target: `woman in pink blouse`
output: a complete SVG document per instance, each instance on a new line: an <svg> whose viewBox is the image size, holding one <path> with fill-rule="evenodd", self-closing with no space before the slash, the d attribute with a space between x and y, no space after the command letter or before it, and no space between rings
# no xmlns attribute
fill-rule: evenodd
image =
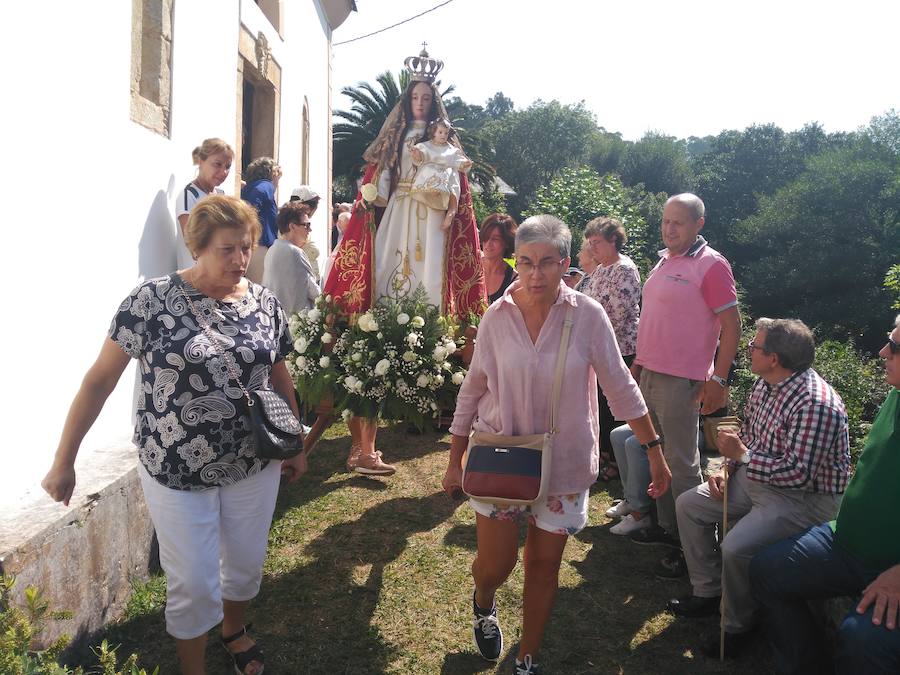
<svg viewBox="0 0 900 675"><path fill-rule="evenodd" d="M634 262L621 251L627 240L627 234L622 224L614 218L600 217L592 220L586 225L584 236L597 266L589 278L585 279L583 291L602 305L612 324L620 351L627 367L634 361L640 309L641 285L639 272ZM600 479L606 481L616 478L619 474L610 439L610 432L624 419L615 417L610 410L606 397L601 391L599 402L600 408L600 450L601 456Z"/></svg>
<svg viewBox="0 0 900 675"><path fill-rule="evenodd" d="M473 359L459 394L451 431L453 438L443 486L449 495L461 490L461 461L471 429L506 435L544 433L547 429L553 377L566 307L573 307L573 323L560 397L560 416L550 471L548 497L530 506L505 505L469 500L476 516L478 550L472 569L475 585L473 600L475 642L483 658L496 662L502 654L502 636L493 599L496 591L506 580L517 562L519 523L527 521L523 629L515 670L521 675L539 673L535 659L556 594L559 567L568 536L581 530L587 524L588 490L599 474L597 380L616 415L628 420L637 437L648 449L652 481L647 491L654 497L667 491L671 476L640 391L622 360L611 323L597 302L568 288L561 280L570 263L571 234L567 225L551 215L530 216L516 231L515 250L519 277L488 310L481 321Z"/></svg>

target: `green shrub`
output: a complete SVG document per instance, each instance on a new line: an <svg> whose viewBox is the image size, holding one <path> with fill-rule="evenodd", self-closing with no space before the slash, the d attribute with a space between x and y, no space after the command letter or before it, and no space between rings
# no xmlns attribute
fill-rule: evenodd
<svg viewBox="0 0 900 675"><path fill-rule="evenodd" d="M867 434L874 418L889 392L889 386L885 381L882 368L878 359L871 358L856 349L852 341L844 342L827 340L817 346L814 367L826 381L832 385L842 398L847 412L851 447L855 458L862 449Z"/></svg>
<svg viewBox="0 0 900 675"><path fill-rule="evenodd" d="M40 590L33 586L25 588L25 608L19 608L12 603L11 592L15 584L15 577L0 574L0 672L4 675L88 675L81 667L71 670L65 666L58 665L57 659L70 641L69 635L60 636L49 648L42 650L31 649L35 638L46 626L48 621L71 618L71 613L51 611L49 603ZM148 675L147 671L137 666L137 654L129 655L120 671L117 665L116 648L110 648L105 639L98 648L93 650L98 658L100 671L88 671L100 675ZM156 667L151 675L159 673Z"/></svg>

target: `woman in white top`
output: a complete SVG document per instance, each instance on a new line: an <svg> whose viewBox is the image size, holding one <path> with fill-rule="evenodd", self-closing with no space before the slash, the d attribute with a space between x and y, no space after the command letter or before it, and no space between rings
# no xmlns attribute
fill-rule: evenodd
<svg viewBox="0 0 900 675"><path fill-rule="evenodd" d="M176 217L178 222L176 251L177 269L186 269L194 266L194 259L184 242L184 230L191 212L197 202L211 194L225 194L218 186L224 182L230 171L234 156L234 151L226 142L218 138L208 138L192 152L193 162L198 168L197 177L182 190L176 201Z"/></svg>

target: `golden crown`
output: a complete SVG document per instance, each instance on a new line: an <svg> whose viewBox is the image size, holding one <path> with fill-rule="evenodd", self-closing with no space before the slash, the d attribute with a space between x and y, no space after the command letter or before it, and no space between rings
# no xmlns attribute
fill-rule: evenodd
<svg viewBox="0 0 900 675"><path fill-rule="evenodd" d="M444 65L442 61L430 58L425 47L425 43L423 43L423 48L418 56L410 56L405 59L404 64L409 72L411 81L434 82L437 76L442 69Z"/></svg>

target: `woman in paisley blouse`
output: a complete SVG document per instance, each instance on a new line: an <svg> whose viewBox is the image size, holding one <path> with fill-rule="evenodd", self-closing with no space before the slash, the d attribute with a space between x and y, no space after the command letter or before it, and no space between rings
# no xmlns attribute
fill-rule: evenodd
<svg viewBox="0 0 900 675"><path fill-rule="evenodd" d="M641 286L639 271L634 262L621 251L627 240L627 234L621 223L614 218L600 217L589 222L585 227L584 240L589 243L591 255L598 265L585 285L583 292L596 300L603 306L613 326L619 348L625 362L629 367L634 359L640 310ZM607 482L619 475L610 440L610 433L618 424L611 412L606 399L601 392L599 397L600 411L600 447L602 464L599 477Z"/></svg>
<svg viewBox="0 0 900 675"><path fill-rule="evenodd" d="M42 485L53 498L68 505L75 486L74 462L79 446L131 358L139 360L141 376L134 440L139 449L139 476L159 541L161 564L167 576L166 630L175 638L182 673L203 674L206 633L221 621L222 640L240 673L260 675L264 656L246 632L244 619L249 601L257 595L281 472L293 482L307 470L305 453L281 463L256 457L244 396L230 374L235 373L247 389L271 388L280 393L297 413L292 383L283 360L292 347L284 312L272 292L243 277L261 231L254 207L235 197L209 196L195 206L185 229L185 242L197 261L193 268L140 284L119 306L99 356L87 374L69 412L53 464ZM215 349L199 324L206 324L221 349Z"/></svg>

